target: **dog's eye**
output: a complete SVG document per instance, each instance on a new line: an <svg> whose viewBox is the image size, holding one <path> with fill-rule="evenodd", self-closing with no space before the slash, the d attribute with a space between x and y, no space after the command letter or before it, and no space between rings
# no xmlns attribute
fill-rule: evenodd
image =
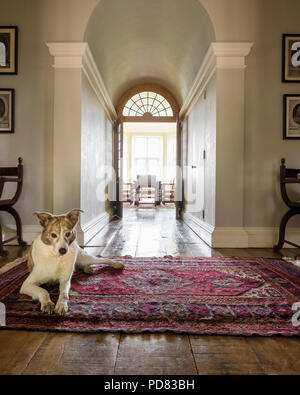
<svg viewBox="0 0 300 395"><path fill-rule="evenodd" d="M70 232L66 232L65 235L67 238L72 234Z"/></svg>
<svg viewBox="0 0 300 395"><path fill-rule="evenodd" d="M54 233L52 233L51 236L52 238L56 238L58 236Z"/></svg>

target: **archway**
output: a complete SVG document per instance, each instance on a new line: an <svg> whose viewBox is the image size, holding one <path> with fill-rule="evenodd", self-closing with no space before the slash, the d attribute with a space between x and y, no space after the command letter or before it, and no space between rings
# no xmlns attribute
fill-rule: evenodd
<svg viewBox="0 0 300 395"><path fill-rule="evenodd" d="M90 17L84 36L84 41L88 42L90 48L102 76L113 105L117 108L118 122L121 126L119 108L125 91L127 95L123 100L129 99L130 93L139 93L134 89L148 84L158 87L164 87L167 95L172 92L169 102L174 103L177 127L177 164L181 165L181 142L179 138L179 110L185 102L211 42L215 41L215 32L210 17L200 1L190 0L154 0L150 1L130 0L101 0L94 9ZM142 119L155 122L157 117L146 114ZM121 214L116 203L116 213ZM177 215L179 215L179 205L177 205ZM118 162L116 156L113 161ZM117 191L121 188L119 183ZM182 194L177 191L177 196Z"/></svg>
<svg viewBox="0 0 300 395"><path fill-rule="evenodd" d="M117 106L121 95L132 87L141 84L149 83L162 86L172 93L180 107L181 107L192 85L200 66L211 43L216 40L214 27L208 14L200 1L194 0L121 0L101 0L92 12L87 25L83 40L88 42L94 57L114 106Z"/></svg>
<svg viewBox="0 0 300 395"><path fill-rule="evenodd" d="M181 161L181 143L178 119L179 113L179 107L173 95L166 89L154 84L144 84L133 87L126 92L122 96L117 107L117 114L118 118L115 132L114 147L114 165L116 177L116 184L117 198L114 204L114 214L121 218L124 198L123 194L124 188L124 177L127 185L131 187L128 193L131 195L134 189L132 176L138 177L142 174L147 174L155 179L155 193L153 200L149 199L151 203L160 204L165 201L162 196L167 189L171 188L171 195L170 202L175 203L176 207L176 216L180 218L181 212L181 201L180 197L181 183L180 171ZM154 151L150 159L145 151L144 157L141 153L136 153L136 158L127 158L127 151L124 153L124 145L129 148L129 151L132 155L132 136L130 133L129 143L124 144L124 136L131 124L136 125L133 142L143 146L154 145L148 149ZM173 152L176 152L174 162L169 164L169 168L174 166L173 171L168 171L168 177L166 177L167 157L166 152L173 141L167 138L163 131L167 130L162 126L168 126L168 129L174 132L175 138ZM141 130L147 130L145 124L153 123L152 129L159 131L161 135L150 136L141 134ZM131 197L127 199L137 205L136 199ZM169 162L174 158L170 158Z"/></svg>
<svg viewBox="0 0 300 395"><path fill-rule="evenodd" d="M70 189L76 206L82 205L82 157L89 158L82 155L82 118L89 106L82 107L82 82L97 95L92 99L99 99L101 108L94 106L95 112L100 113L104 124L114 125L118 118L115 110L122 92L135 85L154 83L167 88L174 96L181 109L179 113L180 121L190 116L191 110L198 114L200 107L209 115L211 122L203 125L211 138L206 141L212 151L205 156L209 166L207 198L209 202L209 222L207 222L207 211L203 212L204 221L191 215L199 233L212 246L246 246L248 242L247 232L244 228L244 107L245 92L244 81L245 57L249 54L252 44L247 42L219 43L213 42L215 38L214 28L206 11L198 1L164 0L143 1L133 0L102 0L95 9L87 26L84 43L48 43L50 52L55 58L54 137L54 154L56 158L53 181L53 208L63 212L69 195L64 197L61 191L66 179L70 181ZM76 165L62 173L60 163L65 163L67 157L73 162L76 151ZM85 227L92 226L95 213L88 207L87 211L91 216ZM68 144L68 156L61 148L62 137ZM195 107L200 98L213 105ZM94 192L95 186L87 185L88 190ZM90 131L94 134L96 129L89 124ZM74 107L77 111L78 117L74 117ZM212 89L207 91L210 80ZM173 7L176 12L169 14ZM198 119L194 116L195 125ZM71 181L70 172L74 175ZM89 205L92 200L86 199ZM197 124L194 130L198 132Z"/></svg>

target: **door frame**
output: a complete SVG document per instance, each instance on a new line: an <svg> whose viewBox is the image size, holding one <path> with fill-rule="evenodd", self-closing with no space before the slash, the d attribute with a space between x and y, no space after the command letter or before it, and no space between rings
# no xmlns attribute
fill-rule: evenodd
<svg viewBox="0 0 300 395"><path fill-rule="evenodd" d="M114 153L114 168L116 176L116 201L113 201L114 215L118 217L122 217L123 210L122 197L122 168L121 164L123 159L123 128L124 122L128 122L132 123L137 122L147 122L151 123L160 122L165 122L176 123L176 164L177 168L176 175L176 198L175 202L176 210L176 218L181 218L183 205L182 183L181 154L181 128L179 120L179 107L175 98L167 89L155 84L140 84L128 90L124 93L119 101L117 108L117 121L114 130L114 145L113 149ZM126 104L133 96L143 92L152 92L163 96L171 106L173 112L173 116L153 116L149 113L146 113L142 116L124 116L123 111ZM119 146L119 140L121 145Z"/></svg>

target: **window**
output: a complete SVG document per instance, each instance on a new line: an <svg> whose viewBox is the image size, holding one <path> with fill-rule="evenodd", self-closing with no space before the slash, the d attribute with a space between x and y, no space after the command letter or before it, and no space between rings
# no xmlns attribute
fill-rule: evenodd
<svg viewBox="0 0 300 395"><path fill-rule="evenodd" d="M134 136L133 139L132 164L132 175L135 180L138 175L145 175L143 174L155 175L158 181L162 181L163 165L163 138L160 136Z"/></svg>
<svg viewBox="0 0 300 395"><path fill-rule="evenodd" d="M176 136L169 136L167 140L167 158L166 177L166 181L169 182L173 182L176 176Z"/></svg>
<svg viewBox="0 0 300 395"><path fill-rule="evenodd" d="M128 181L128 166L127 168L128 160L128 141L126 137L124 137L123 144L123 179L126 184Z"/></svg>
<svg viewBox="0 0 300 395"><path fill-rule="evenodd" d="M159 94L152 92L142 92L133 96L126 104L123 110L123 116L130 116L141 117L146 114L150 114L155 117L161 117L159 116L168 117L173 117L173 111L168 101L164 97Z"/></svg>

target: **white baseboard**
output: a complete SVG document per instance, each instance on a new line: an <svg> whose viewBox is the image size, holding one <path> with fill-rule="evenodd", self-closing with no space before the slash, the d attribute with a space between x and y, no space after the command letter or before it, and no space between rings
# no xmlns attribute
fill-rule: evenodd
<svg viewBox="0 0 300 395"><path fill-rule="evenodd" d="M103 213L91 221L86 224L82 226L78 225L77 230L77 239L80 245L86 245L102 228L109 223L110 217L108 213ZM23 225L22 229L23 231L23 239L29 244L41 233L42 229L40 225ZM15 225L2 225L3 228L4 240L8 239L16 235ZM17 245L17 240L14 240L8 244Z"/></svg>
<svg viewBox="0 0 300 395"><path fill-rule="evenodd" d="M110 221L110 216L109 214L105 212L94 219L88 222L87 224L81 225L80 230L76 233L78 233L78 237L77 238L80 245L85 245L89 243Z"/></svg>
<svg viewBox="0 0 300 395"><path fill-rule="evenodd" d="M190 213L186 213L184 216L184 220L191 229L204 241L210 246L214 248L272 248L278 241L278 237L279 229L271 227L214 227L197 218ZM286 233L286 239L297 244L300 244L300 228L287 228ZM284 248L293 248L293 247L285 243Z"/></svg>
<svg viewBox="0 0 300 395"><path fill-rule="evenodd" d="M210 246L212 246L213 241L212 236L214 230L213 226L206 223L198 218L194 216L190 213L185 213L184 216L184 221L198 236Z"/></svg>
<svg viewBox="0 0 300 395"><path fill-rule="evenodd" d="M42 229L40 225L23 225L22 227L23 239L29 244L31 244L34 239L40 234ZM9 239L16 236L16 227L13 225L2 225L3 229L3 240ZM14 245L18 245L17 240L12 240L14 241L9 242L9 244Z"/></svg>
<svg viewBox="0 0 300 395"><path fill-rule="evenodd" d="M215 227L212 236L212 248L249 248L248 241L248 236L247 232L245 228L235 227L229 228L231 227Z"/></svg>
<svg viewBox="0 0 300 395"><path fill-rule="evenodd" d="M272 248L278 241L279 232L279 228L256 228L250 227L246 229L248 236L248 242L249 248ZM287 228L286 233L285 239L292 242L300 245L300 228ZM294 247L285 243L283 248L294 248Z"/></svg>

